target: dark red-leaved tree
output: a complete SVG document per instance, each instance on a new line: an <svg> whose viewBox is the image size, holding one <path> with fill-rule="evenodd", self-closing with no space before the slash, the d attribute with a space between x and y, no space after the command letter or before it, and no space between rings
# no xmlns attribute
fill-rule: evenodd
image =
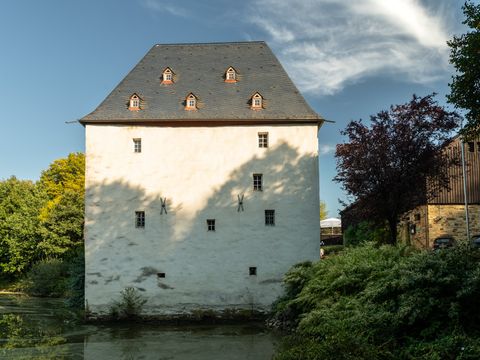
<svg viewBox="0 0 480 360"><path fill-rule="evenodd" d="M334 180L341 183L348 194L355 198L362 212L367 215L368 219L380 223L387 221L390 229L392 245L396 242L398 216L424 202L429 195L427 189L427 178L434 177L443 187L449 184L444 170L452 160L442 155L442 147L460 121L460 116L454 112L448 112L435 101L433 94L423 97L414 96L410 102L400 105L391 106L388 111L382 111L371 117L370 126L365 125L362 120L350 122L342 133L348 137L348 142L337 145L336 151L337 169L338 173Z"/></svg>

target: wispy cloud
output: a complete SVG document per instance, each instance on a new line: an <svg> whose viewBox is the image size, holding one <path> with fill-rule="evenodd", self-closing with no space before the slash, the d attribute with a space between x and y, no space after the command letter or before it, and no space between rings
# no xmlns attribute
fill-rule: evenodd
<svg viewBox="0 0 480 360"><path fill-rule="evenodd" d="M249 17L249 21L259 27L270 37L270 41L300 88L305 91L318 94L332 94L341 90L348 84L372 75L385 74L395 74L411 82L423 83L433 81L446 74L448 67L448 49L445 42L450 38L449 10L454 6L445 1L427 2L418 0L363 0L349 1L327 0L256 0L255 7L261 16Z"/></svg>
<svg viewBox="0 0 480 360"><path fill-rule="evenodd" d="M173 4L175 2L164 0L142 0L142 5L146 8L153 11L163 13L167 13L175 16L184 17L189 17L189 12L185 9Z"/></svg>
<svg viewBox="0 0 480 360"><path fill-rule="evenodd" d="M319 149L319 156L326 155L334 153L336 149L335 145L327 144L320 144Z"/></svg>

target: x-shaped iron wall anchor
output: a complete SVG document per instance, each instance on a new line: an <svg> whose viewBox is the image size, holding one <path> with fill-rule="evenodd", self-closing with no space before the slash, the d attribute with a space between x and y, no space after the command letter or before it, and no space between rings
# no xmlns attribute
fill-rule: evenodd
<svg viewBox="0 0 480 360"><path fill-rule="evenodd" d="M163 214L164 210L166 215L167 214L166 203L166 198L161 199L163 198L159 199L161 200L161 210L160 214Z"/></svg>
<svg viewBox="0 0 480 360"><path fill-rule="evenodd" d="M243 202L244 198L244 194L240 195L237 195L238 201L238 205L237 212L244 211Z"/></svg>

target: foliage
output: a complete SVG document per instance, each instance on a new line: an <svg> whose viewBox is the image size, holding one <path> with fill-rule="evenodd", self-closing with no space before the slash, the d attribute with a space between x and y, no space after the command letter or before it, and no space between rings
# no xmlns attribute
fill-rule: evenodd
<svg viewBox="0 0 480 360"><path fill-rule="evenodd" d="M369 243L361 246L347 248L342 253L327 258L309 267L301 267L300 277L298 267L291 269L295 275L292 288L292 278L289 274L285 280L287 295L276 307L276 316L293 324L295 330L276 359L409 359L413 358L434 359L475 358L480 348L480 313L478 309L478 299L480 295L480 252L467 246L435 252L417 252L407 247L377 246Z"/></svg>
<svg viewBox="0 0 480 360"><path fill-rule="evenodd" d="M324 245L326 246L322 246L322 248L324 251L324 255L326 256L336 254L344 250L344 245Z"/></svg>
<svg viewBox="0 0 480 360"><path fill-rule="evenodd" d="M85 283L85 260L84 253L83 249L78 250L76 255L69 263L67 272L68 276L66 286L66 305L71 308L78 309L84 309L85 307L84 289Z"/></svg>
<svg viewBox="0 0 480 360"><path fill-rule="evenodd" d="M63 295L66 289L67 267L65 263L58 259L53 258L42 260L33 265L27 274L25 289L28 294L43 297L58 297Z"/></svg>
<svg viewBox="0 0 480 360"><path fill-rule="evenodd" d="M326 203L324 201L320 201L320 220L323 220L327 218L328 214L327 207L326 208Z"/></svg>
<svg viewBox="0 0 480 360"><path fill-rule="evenodd" d="M40 223L38 217L39 211L46 202L46 197L43 191L35 184L30 181L17 180L14 176L8 179L0 182L0 274L14 276L22 273L28 269L32 262L38 259L37 245L41 240L41 235L39 231Z"/></svg>
<svg viewBox="0 0 480 360"><path fill-rule="evenodd" d="M367 242L373 242L379 245L387 243L390 237L389 230L384 226L376 226L373 222L363 221L356 225L352 225L348 227L345 231L344 235L344 239L345 245L349 246L353 246L366 243Z"/></svg>
<svg viewBox="0 0 480 360"><path fill-rule="evenodd" d="M449 180L444 171L450 159L442 155L441 150L445 141L449 138L451 131L457 127L460 121L460 116L453 112L447 112L433 100L433 95L418 97L414 95L410 102L400 105L391 106L389 110L382 111L371 117L370 126L366 126L362 121L351 121L342 133L348 137L347 143L337 145L336 153L338 173L334 180L341 183L348 194L353 195L360 205L359 209L368 214L370 219L380 224L388 221L390 232L390 243L396 243L396 230L398 216L425 200L427 193L426 182L428 177L435 177L440 185L446 186Z"/></svg>
<svg viewBox="0 0 480 360"><path fill-rule="evenodd" d="M466 117L468 122L463 131L465 135L476 136L480 135L480 102L477 100L480 99L480 63L478 60L480 48L480 5L476 5L468 0L463 7L465 19L462 23L468 26L469 30L468 32L459 36L455 36L448 43L451 50L450 57L450 61L456 69L456 74L452 77L452 81L450 84L451 92L447 97L448 101L458 107L466 110Z"/></svg>
<svg viewBox="0 0 480 360"><path fill-rule="evenodd" d="M133 319L138 317L141 313L144 306L147 301L141 294L139 294L138 290L132 287L128 287L121 291L121 301L114 301L110 308L110 315L115 318L120 319Z"/></svg>

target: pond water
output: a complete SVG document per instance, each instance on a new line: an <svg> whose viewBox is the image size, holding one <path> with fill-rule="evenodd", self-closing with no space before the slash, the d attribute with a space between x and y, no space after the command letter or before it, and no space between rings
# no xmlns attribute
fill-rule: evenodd
<svg viewBox="0 0 480 360"><path fill-rule="evenodd" d="M259 325L233 325L205 326L201 325L189 326L167 326L147 324L84 325L74 320L75 316L64 308L62 301L57 299L43 299L0 295L0 359L30 359L34 360L61 359L82 359L103 360L114 359L175 360L192 359L207 360L226 359L230 360L245 359L251 360L271 359L279 338Z"/></svg>

